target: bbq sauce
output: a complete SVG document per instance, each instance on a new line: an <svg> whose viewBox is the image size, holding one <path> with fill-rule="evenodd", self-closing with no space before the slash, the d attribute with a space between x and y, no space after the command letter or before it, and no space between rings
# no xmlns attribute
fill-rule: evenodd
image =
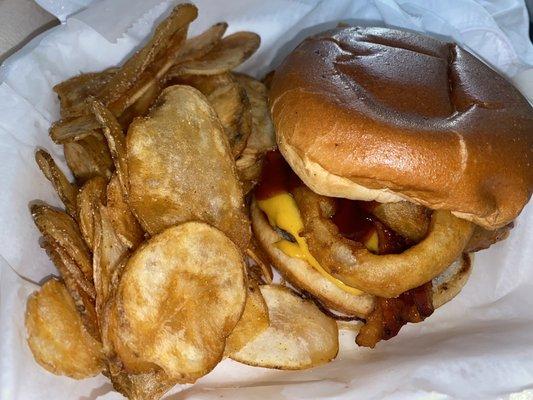
<svg viewBox="0 0 533 400"><path fill-rule="evenodd" d="M373 209L379 204L372 201L368 202L343 199L336 199L336 211L332 218L332 222L334 222L338 228L341 235L346 238L363 244L367 243L371 236L376 232L378 239L378 248L375 252L379 254L391 254L403 252L411 245L406 239L388 227L372 214Z"/></svg>
<svg viewBox="0 0 533 400"><path fill-rule="evenodd" d="M273 197L278 194L290 192L296 187L303 184L299 178L292 170L279 151L280 150L271 150L266 153L259 183L255 190L255 196L257 200L264 200Z"/></svg>
<svg viewBox="0 0 533 400"><path fill-rule="evenodd" d="M368 240L373 231L375 231L375 217L369 213L375 206L374 204L370 205L361 204L365 202L343 199L340 198L336 200L336 211L332 218L332 220L338 228L341 235L348 239L358 242L363 243Z"/></svg>

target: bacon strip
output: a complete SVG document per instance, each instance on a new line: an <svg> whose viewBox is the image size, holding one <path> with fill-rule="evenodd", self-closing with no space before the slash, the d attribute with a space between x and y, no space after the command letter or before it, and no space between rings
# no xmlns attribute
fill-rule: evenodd
<svg viewBox="0 0 533 400"><path fill-rule="evenodd" d="M356 343L360 346L374 348L377 343L382 340L388 340L397 335L401 328L409 322L415 323L422 321L433 313L434 309L432 302L432 284L430 282L418 287L403 293L398 298L377 298L376 306L373 312L369 316L365 325L362 326L356 339Z"/></svg>

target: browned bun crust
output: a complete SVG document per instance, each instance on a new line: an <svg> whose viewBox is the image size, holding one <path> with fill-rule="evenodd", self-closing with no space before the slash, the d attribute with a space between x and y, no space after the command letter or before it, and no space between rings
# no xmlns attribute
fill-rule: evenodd
<svg viewBox="0 0 533 400"><path fill-rule="evenodd" d="M530 198L533 187L533 110L521 94L508 82L489 67L459 46L415 33L381 28L345 28L329 31L307 39L290 54L276 71L271 88L271 107L279 148L293 169L311 189L322 195L385 202L407 200L435 209L444 209L489 229L495 229L507 224L517 216Z"/></svg>

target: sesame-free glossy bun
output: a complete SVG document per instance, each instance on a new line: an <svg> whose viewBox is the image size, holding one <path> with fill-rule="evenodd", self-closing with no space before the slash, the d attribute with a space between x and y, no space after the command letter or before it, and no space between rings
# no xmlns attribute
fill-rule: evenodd
<svg viewBox="0 0 533 400"><path fill-rule="evenodd" d="M293 169L311 189L322 195L385 202L407 200L435 209L444 209L489 229L501 227L514 219L530 198L533 187L533 110L521 94L505 79L467 51L456 45L415 33L381 28L343 28L329 31L306 39L284 61L276 71L271 85L270 100L279 148Z"/></svg>

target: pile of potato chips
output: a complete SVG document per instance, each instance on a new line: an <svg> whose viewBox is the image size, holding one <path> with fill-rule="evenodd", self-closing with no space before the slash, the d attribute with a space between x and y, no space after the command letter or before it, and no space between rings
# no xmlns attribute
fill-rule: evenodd
<svg viewBox="0 0 533 400"><path fill-rule="evenodd" d="M63 144L66 161L76 179L71 183L46 151L38 150L36 161L66 207L63 212L43 203L32 205L33 220L43 236L42 245L58 269L61 279L52 278L28 299L26 317L28 343L37 362L51 372L79 379L102 373L109 377L116 389L131 399L157 399L177 383L190 383L211 371L224 356L254 366L285 369L303 369L332 360L338 352L337 322L321 312L314 303L299 296L286 287L272 284L272 271L255 246L251 233L246 196L260 177L263 154L276 145L268 109L265 85L251 77L231 71L255 53L260 43L258 35L246 31L224 36L227 25L220 22L196 37L187 38L188 25L197 17L197 8L190 4L178 5L156 29L146 45L118 67L74 77L54 87L60 99L62 119L53 125L49 134L54 142Z"/></svg>

